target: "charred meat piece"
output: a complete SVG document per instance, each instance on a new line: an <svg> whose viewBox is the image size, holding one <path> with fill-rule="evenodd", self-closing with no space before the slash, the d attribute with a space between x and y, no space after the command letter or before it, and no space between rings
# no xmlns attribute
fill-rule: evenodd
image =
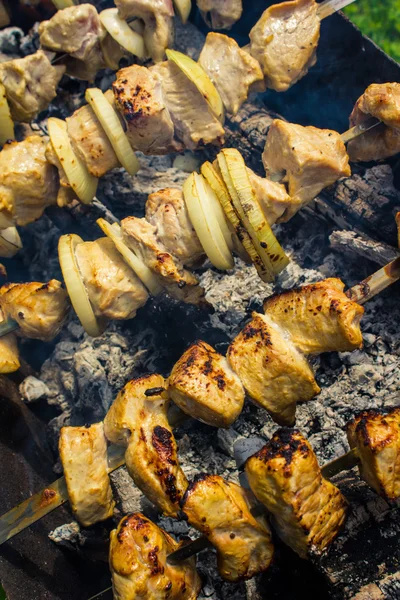
<svg viewBox="0 0 400 600"><path fill-rule="evenodd" d="M146 48L151 58L155 62L159 62L163 60L165 55L165 50L173 44L173 22L172 18L174 15L172 0L116 0L115 5L117 6L121 18L127 20L138 18L143 20L145 27L143 36Z"/></svg>
<svg viewBox="0 0 400 600"><path fill-rule="evenodd" d="M316 197L322 189L332 184L342 177L350 176L351 172L345 146L339 134L333 130L319 129L311 126L307 127L289 123L276 119L272 123L268 133L265 147L262 158L268 177L278 174L284 177L283 181L287 182L293 203L292 209L286 213L287 219L291 218L300 208Z"/></svg>
<svg viewBox="0 0 400 600"><path fill-rule="evenodd" d="M351 448L356 448L361 462L360 467L360 476L380 495L390 501L397 500L400 496L400 408L398 407L385 414L372 410L364 411L358 415L347 426L347 437Z"/></svg>
<svg viewBox="0 0 400 600"><path fill-rule="evenodd" d="M68 7L62 10L58 10L50 20L44 21L39 25L40 45L44 48L58 53L67 54L79 60L86 61L91 58L91 51L95 48L100 52L100 42L105 37L106 33L102 25L96 8L90 4L80 4L82 5Z"/></svg>
<svg viewBox="0 0 400 600"><path fill-rule="evenodd" d="M297 401L308 401L315 397L320 391L308 362L292 343L285 331L276 325L269 316L253 313L253 318L230 344L227 357L230 364L235 372L239 377L251 399L259 406L266 409L277 423L288 425L292 425L295 419L296 405Z"/></svg>
<svg viewBox="0 0 400 600"><path fill-rule="evenodd" d="M351 161L365 161L380 160L394 155L400 152L400 83L385 83L383 84L373 84L368 87L362 96L358 99L350 116L350 128L358 125L372 116L382 121L382 124L361 135L348 143L348 151Z"/></svg>
<svg viewBox="0 0 400 600"><path fill-rule="evenodd" d="M190 219L184 199L182 191L174 188L166 188L150 194L146 203L146 220L158 229L156 232L157 237L167 250L167 251L175 256L186 266L198 265L204 256L204 252Z"/></svg>
<svg viewBox="0 0 400 600"><path fill-rule="evenodd" d="M250 32L250 51L253 57L257 59L260 64L264 74L267 87L279 91L285 91L306 75L308 71L316 62L316 54L320 33L320 20L317 14L318 4L313 0L293 0L295 1L282 2L269 7Z"/></svg>
<svg viewBox="0 0 400 600"><path fill-rule="evenodd" d="M40 50L23 58L0 63L0 79L6 90L6 95L13 120L21 122L31 122L39 113L47 108L56 95L56 88L66 68L61 65L53 66L44 52Z"/></svg>
<svg viewBox="0 0 400 600"><path fill-rule="evenodd" d="M63 427L60 433L59 450L64 472L70 504L75 517L84 527L107 519L112 516L114 507L111 487L108 475L107 446L104 430L103 423L98 423L90 426L76 427Z"/></svg>
<svg viewBox="0 0 400 600"><path fill-rule="evenodd" d="M260 502L264 504L273 516L273 523L281 539L304 559L309 553L320 554L325 550L337 535L346 518L347 504L339 489L322 477L318 462L311 446L298 430L281 429L277 431L269 442L246 462L245 470L251 489Z"/></svg>
<svg viewBox="0 0 400 600"><path fill-rule="evenodd" d="M177 517L179 510L179 504L188 485L186 478L179 464L177 453L177 445L167 418L167 412L169 401L165 392L166 382L161 375L154 374L130 381L118 395L107 414L104 422L106 435L109 440L120 445L127 445L125 459L128 472L141 491L168 516Z"/></svg>
<svg viewBox="0 0 400 600"><path fill-rule="evenodd" d="M213 29L229 29L240 19L243 9L242 0L197 0L197 5L206 23Z"/></svg>
<svg viewBox="0 0 400 600"><path fill-rule="evenodd" d="M113 84L113 90L117 109L125 121L127 136L132 147L147 154L164 154L181 149L180 145L174 141L174 126L163 95L161 79L158 74L144 67L134 65L118 71L116 80Z"/></svg>
<svg viewBox="0 0 400 600"><path fill-rule="evenodd" d="M231 369L226 359L205 342L199 341L190 346L174 366L168 381L168 393L171 398L184 412L197 419L213 426L227 428L233 423L242 411L244 400L244 390L239 378Z"/></svg>
<svg viewBox="0 0 400 600"><path fill-rule="evenodd" d="M101 317L120 320L133 318L139 308L145 304L148 298L148 294L144 286L116 249L111 239L104 237L92 242L85 242L77 246L75 252L77 263L95 315Z"/></svg>
<svg viewBox="0 0 400 600"><path fill-rule="evenodd" d="M5 374L14 372L18 370L20 366L17 339L14 333L11 333L5 336L0 337L0 374ZM0 324L4 319L3 314L0 309Z"/></svg>
<svg viewBox="0 0 400 600"><path fill-rule="evenodd" d="M5 144L0 154L0 227L3 228L15 224L23 226L41 217L46 207L56 203L58 191L58 179L57 170L46 159L45 153L47 144L47 139L33 134L21 142L12 142Z"/></svg>
<svg viewBox="0 0 400 600"><path fill-rule="evenodd" d="M250 91L261 82L263 82L264 76L258 61L247 52L239 47L236 41L225 35L212 32L207 35L205 44L199 58L199 63L217 88L227 112L235 115L241 106L247 99Z"/></svg>
<svg viewBox="0 0 400 600"><path fill-rule="evenodd" d="M199 475L190 485L186 493L182 504L182 508L190 524L204 534L217 550L218 570L223 578L233 582L249 578L268 569L272 559L274 550L268 525L264 519L255 519L251 512L251 506L244 489L234 483L225 480L217 475Z"/></svg>
<svg viewBox="0 0 400 600"><path fill-rule="evenodd" d="M329 278L322 281L272 296L264 302L264 312L280 327L286 331L294 345L303 353L309 354L336 351L340 352L351 351L362 346L362 334L360 328L360 321L364 311L363 307L349 299L343 291L345 286L341 279Z"/></svg>
<svg viewBox="0 0 400 600"><path fill-rule="evenodd" d="M255 174L251 169L247 168L248 173L251 185L265 217L270 225L277 223L275 222L285 221L285 216L287 211L291 211L294 204L295 204L291 198L287 193L284 185L274 182L267 178L263 178Z"/></svg>
<svg viewBox="0 0 400 600"><path fill-rule="evenodd" d="M203 302L204 290L199 285L198 279L189 271L183 268L181 261L169 253L157 236L157 228L149 223L144 218L128 217L121 222L121 227L124 240L127 246L140 256L143 261L159 278L160 282L171 296L181 301L192 304L199 304Z"/></svg>
<svg viewBox="0 0 400 600"><path fill-rule="evenodd" d="M163 94L175 128L175 135L179 141L183 143L186 148L194 150L199 146L208 144L221 145L224 140L224 129L221 123L212 113L207 101L197 88L173 62L164 62L149 68L152 74L158 74L162 82Z"/></svg>
<svg viewBox="0 0 400 600"><path fill-rule="evenodd" d="M46 283L31 282L27 283L10 283L0 287L0 308L5 319L11 318L17 322L19 326L18 334L24 337L46 341L51 341L59 332L63 326L69 309L68 295L62 287L60 282L54 279Z"/></svg>
<svg viewBox="0 0 400 600"><path fill-rule="evenodd" d="M117 529L112 531L110 537L109 563L112 576L113 597L117 600L195 600L200 592L201 586L201 580L196 570L195 558L183 561L178 565L167 563L167 556L178 549L182 545L175 541L171 536L140 513L135 513L123 518L120 522Z"/></svg>

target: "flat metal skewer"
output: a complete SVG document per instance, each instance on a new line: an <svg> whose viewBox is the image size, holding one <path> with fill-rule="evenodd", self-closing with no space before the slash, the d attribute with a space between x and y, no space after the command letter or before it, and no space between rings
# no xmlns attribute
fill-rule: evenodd
<svg viewBox="0 0 400 600"><path fill-rule="evenodd" d="M320 3L317 10L317 14L321 20L331 15L347 6L356 1L357 0L325 0Z"/></svg>
<svg viewBox="0 0 400 600"><path fill-rule="evenodd" d="M370 118L344 132L341 136L342 141L346 144L352 140L356 138L381 124L383 122L374 117L370 117Z"/></svg>
<svg viewBox="0 0 400 600"><path fill-rule="evenodd" d="M351 288L345 294L353 301L361 305L368 301L398 280L400 279L400 256L376 272Z"/></svg>

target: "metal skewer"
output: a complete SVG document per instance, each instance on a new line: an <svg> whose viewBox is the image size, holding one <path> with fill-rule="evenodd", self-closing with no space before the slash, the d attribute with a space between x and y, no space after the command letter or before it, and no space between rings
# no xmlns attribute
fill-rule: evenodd
<svg viewBox="0 0 400 600"><path fill-rule="evenodd" d="M383 123L374 117L370 117L370 118L344 132L341 136L342 141L346 144L352 140Z"/></svg>
<svg viewBox="0 0 400 600"><path fill-rule="evenodd" d="M317 10L317 14L321 20L331 15L356 1L354 0L325 0L320 3Z"/></svg>

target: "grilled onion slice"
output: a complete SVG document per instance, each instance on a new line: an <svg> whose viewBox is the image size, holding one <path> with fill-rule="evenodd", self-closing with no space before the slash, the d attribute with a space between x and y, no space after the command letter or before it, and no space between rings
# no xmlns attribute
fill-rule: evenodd
<svg viewBox="0 0 400 600"><path fill-rule="evenodd" d="M246 227L253 240L253 231L259 243L256 247L264 263L266 264L270 263L273 273L278 274L288 265L289 261L287 256L273 233L271 228L260 206L252 188L249 178L247 169L243 158L239 151L235 148L231 148L222 150L230 176L238 196L241 209L247 220L250 228Z"/></svg>
<svg viewBox="0 0 400 600"><path fill-rule="evenodd" d="M60 237L58 247L59 260L65 284L73 307L83 327L88 334L93 337L99 337L102 333L102 329L95 315L91 305L88 293L82 279L76 259L75 254L75 248L84 241L78 236L74 234L68 234Z"/></svg>
<svg viewBox="0 0 400 600"><path fill-rule="evenodd" d="M61 163L69 183L76 194L82 203L89 204L94 198L97 189L98 179L90 174L84 162L74 153L67 130L67 124L62 120L55 118L48 118L48 130L51 142L58 159Z"/></svg>
<svg viewBox="0 0 400 600"><path fill-rule="evenodd" d="M102 11L99 15L101 22L107 31L125 50L141 59L145 58L146 52L143 37L131 28L128 23L119 17L117 8L110 8Z"/></svg>
<svg viewBox="0 0 400 600"><path fill-rule="evenodd" d="M191 0L173 0L173 3L175 11L178 15L181 20L184 24L186 23L189 17L191 10L192 7Z"/></svg>
<svg viewBox="0 0 400 600"><path fill-rule="evenodd" d="M16 228L14 227L10 227L0 231L0 257L10 258L14 256L23 246L20 237Z"/></svg>
<svg viewBox="0 0 400 600"><path fill-rule="evenodd" d="M205 252L212 263L215 267L221 270L227 270L233 268L233 259L220 227L217 219L212 209L209 196L212 191L210 187L202 176L194 172L188 177L183 186L184 197L188 210L190 219Z"/></svg>
<svg viewBox="0 0 400 600"><path fill-rule="evenodd" d="M225 115L223 102L216 88L206 73L199 64L188 56L178 51L167 49L166 53L168 60L173 61L185 75L196 87L206 100L214 116L223 123Z"/></svg>
<svg viewBox="0 0 400 600"><path fill-rule="evenodd" d="M0 145L4 145L8 140L14 139L14 124L12 119L11 114L6 95L6 91L4 85L0 82Z"/></svg>
<svg viewBox="0 0 400 600"><path fill-rule="evenodd" d="M124 260L142 282L151 294L153 296L159 295L163 289L153 272L145 264L124 242L123 239L120 226L115 223L112 225L100 217L96 222L108 238L109 237L114 243L116 248L123 258Z"/></svg>
<svg viewBox="0 0 400 600"><path fill-rule="evenodd" d="M73 6L79 3L78 0L52 0L55 7L59 10L61 10L65 8Z"/></svg>
<svg viewBox="0 0 400 600"><path fill-rule="evenodd" d="M94 88L86 89L85 98L90 105L104 130L109 140L120 163L132 177L138 172L140 166L135 154L132 149L118 117L114 109L100 89Z"/></svg>

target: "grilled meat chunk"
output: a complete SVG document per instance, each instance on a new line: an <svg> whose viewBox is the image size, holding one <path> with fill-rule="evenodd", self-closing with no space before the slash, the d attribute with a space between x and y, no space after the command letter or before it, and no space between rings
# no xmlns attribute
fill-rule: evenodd
<svg viewBox="0 0 400 600"><path fill-rule="evenodd" d="M316 197L322 189L332 184L342 177L350 176L351 172L345 146L339 134L335 131L302 126L289 123L276 119L272 123L268 133L265 147L262 158L268 177L278 174L285 176L283 181L287 181L293 204L292 209L286 213L287 219L291 218L301 207Z"/></svg>
<svg viewBox="0 0 400 600"><path fill-rule="evenodd" d="M382 123L352 140L347 145L347 150L350 161L355 162L361 162L378 161L395 155L400 152L400 131L388 127ZM364 119L357 119L356 125Z"/></svg>
<svg viewBox="0 0 400 600"><path fill-rule="evenodd" d="M239 378L231 369L226 359L205 342L199 341L191 345L174 366L168 381L168 393L171 398L184 412L201 421L213 426L229 428L242 411L244 400L244 390Z"/></svg>
<svg viewBox="0 0 400 600"><path fill-rule="evenodd" d="M103 423L98 423L90 426L76 427L63 427L60 433L59 450L64 472L70 504L75 517L84 527L107 519L113 515L114 504L111 487L108 475L107 444L104 432Z"/></svg>
<svg viewBox="0 0 400 600"><path fill-rule="evenodd" d="M322 477L318 462L311 446L298 430L281 429L277 431L269 442L246 462L245 470L251 489L260 502L264 504L273 516L273 523L279 536L289 546L302 557L306 558L309 552L320 554L325 550L337 535L346 518L347 504L339 489Z"/></svg>
<svg viewBox="0 0 400 600"><path fill-rule="evenodd" d="M0 307L5 319L11 318L17 322L19 326L18 335L50 342L59 332L63 326L69 309L68 295L62 287L60 282L54 279L46 283L31 282L27 283L10 283L0 287Z"/></svg>
<svg viewBox="0 0 400 600"><path fill-rule="evenodd" d="M76 247L75 254L78 266L93 309L96 316L121 320L133 318L139 308L145 304L148 298L148 294L144 286L116 249L111 239L104 237L92 242L84 242Z"/></svg>
<svg viewBox="0 0 400 600"><path fill-rule="evenodd" d="M275 324L269 316L253 313L253 318L230 344L227 357L231 366L239 377L251 399L258 405L266 409L277 423L288 425L292 425L295 419L296 405L297 401L308 401L317 395L320 391L308 362L296 348L283 330Z"/></svg>
<svg viewBox="0 0 400 600"><path fill-rule="evenodd" d="M146 48L151 58L155 62L159 62L163 60L165 55L165 50L173 44L173 22L172 18L174 15L172 0L116 0L115 3L122 19L139 18L143 20L145 27L143 35Z"/></svg>
<svg viewBox="0 0 400 600"><path fill-rule="evenodd" d="M146 203L146 219L150 223L157 229L156 233L157 237L167 250L167 251L175 256L186 266L192 266L198 264L204 256L204 251L191 222L186 206L182 191L174 188L166 188L150 194Z"/></svg>
<svg viewBox="0 0 400 600"><path fill-rule="evenodd" d="M289 335L292 342L302 353L309 354L336 351L342 352L354 350L362 345L362 334L360 328L360 321L364 311L363 307L349 299L343 291L345 286L341 279L329 278L316 283L308 285L268 298L264 303L264 311L271 319Z"/></svg>
<svg viewBox="0 0 400 600"><path fill-rule="evenodd" d="M97 177L101 177L111 170L119 165L117 157L105 132L90 106L85 105L73 113L72 116L66 119L68 129L68 133L75 153L81 158L91 174Z"/></svg>
<svg viewBox="0 0 400 600"><path fill-rule="evenodd" d="M398 407L385 414L372 410L363 411L354 418L347 426L347 437L351 448L356 448L361 462L359 469L361 477L380 495L389 501L398 500L400 496L400 408Z"/></svg>
<svg viewBox="0 0 400 600"><path fill-rule="evenodd" d="M132 147L147 154L167 154L181 149L180 145L174 141L174 126L163 94L161 79L157 73L144 67L134 65L118 71L116 80L113 85L116 107L124 119L126 126L126 133Z"/></svg>
<svg viewBox="0 0 400 600"><path fill-rule="evenodd" d="M244 489L234 483L225 480L217 475L200 475L190 484L183 501L182 508L190 524L203 533L215 547L217 551L218 570L223 578L233 582L249 578L268 569L272 559L274 550L268 525L265 519L255 519L251 512L251 506Z"/></svg>
<svg viewBox="0 0 400 600"><path fill-rule="evenodd" d="M161 375L153 374L129 382L118 395L107 414L104 423L106 437L114 443L127 446L125 457L127 469L136 484L150 500L160 508L165 515L177 517L179 510L179 504L188 485L186 478L179 464L177 452L177 445L167 418L167 412L169 401L165 392L166 382Z"/></svg>
<svg viewBox="0 0 400 600"><path fill-rule="evenodd" d="M195 557L181 562L177 565L173 565L167 562L167 556L179 548L181 544L175 541L171 536L140 513L135 513L123 518L116 529L111 532L110 537L109 566L112 575L113 597L118 600L196 600L201 588L201 580L196 570Z"/></svg>
<svg viewBox="0 0 400 600"><path fill-rule="evenodd" d="M206 23L213 29L229 29L240 19L243 9L242 0L197 0L197 5Z"/></svg>
<svg viewBox="0 0 400 600"><path fill-rule="evenodd" d="M14 224L23 226L38 219L43 213L46 206L56 203L58 188L58 181L57 170L46 161L45 153L47 142L45 138L33 134L21 142L11 142L5 145L0 153L0 227L5 228Z"/></svg>
<svg viewBox="0 0 400 600"><path fill-rule="evenodd" d="M274 182L267 178L263 178L255 174L251 169L247 168L248 173L251 185L266 219L270 225L281 221L285 221L286 212L291 210L294 203L290 196L287 193L284 185Z"/></svg>
<svg viewBox="0 0 400 600"><path fill-rule="evenodd" d="M66 68L60 64L53 66L43 50L38 50L37 52L22 58L0 63L0 80L5 87L7 99L13 120L23 122L31 122L39 113L47 108L56 95L56 88Z"/></svg>
<svg viewBox="0 0 400 600"><path fill-rule="evenodd" d="M285 91L306 75L308 71L316 62L316 52L320 35L320 20L317 14L318 4L313 0L295 0L276 4L268 8L250 32L250 51L253 57L257 59L260 64L264 74L267 87L280 92Z"/></svg>
<svg viewBox="0 0 400 600"><path fill-rule="evenodd" d="M17 371L20 367L18 347L17 343L17 339L14 333L11 333L5 336L0 337L0 374L4 374L11 373ZM0 324L4 319L3 314L0 309Z"/></svg>
<svg viewBox="0 0 400 600"><path fill-rule="evenodd" d="M173 62L164 62L149 68L152 74L157 73L161 79L164 98L172 119L175 129L175 135L179 141L183 142L185 147L192 150L207 144L221 145L224 140L224 127L212 113L207 101L197 88Z"/></svg>
<svg viewBox="0 0 400 600"><path fill-rule="evenodd" d="M76 6L71 6L61 10L58 10L50 20L44 21L39 25L40 45L44 48L58 53L67 54L75 58L85 61L89 59L91 55L91 51L96 47L99 52L101 40L105 37L106 33L102 25L96 8L90 4L83 4Z"/></svg>
<svg viewBox="0 0 400 600"><path fill-rule="evenodd" d="M207 35L205 44L199 58L199 63L217 88L227 112L235 115L243 103L247 100L249 93L259 82L263 82L264 76L258 61L247 52L239 47L236 41L225 35L212 32Z"/></svg>
<svg viewBox="0 0 400 600"><path fill-rule="evenodd" d="M199 281L191 272L184 269L181 261L170 254L159 240L157 236L157 228L150 224L144 218L128 217L121 222L121 228L126 245L139 255L143 261L159 278L160 282L171 296L181 301L192 304L200 304L203 300L204 290L199 285Z"/></svg>

